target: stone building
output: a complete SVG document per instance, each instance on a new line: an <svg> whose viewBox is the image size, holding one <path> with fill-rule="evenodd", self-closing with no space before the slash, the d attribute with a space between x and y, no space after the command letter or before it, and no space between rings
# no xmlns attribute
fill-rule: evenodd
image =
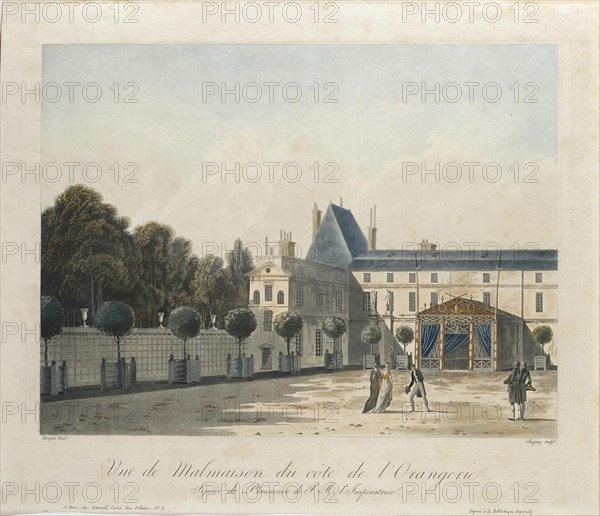
<svg viewBox="0 0 600 516"><path fill-rule="evenodd" d="M553 363L557 364L558 321L557 310L558 278L558 252L554 250L520 249L443 249L428 240L399 249L377 249L376 210L372 210L366 237L351 211L331 203L324 213L315 205L312 211L313 239L305 259L296 258L291 234L282 233L279 243L265 256L259 258L257 267L250 273L250 304L258 316L259 328L251 344L261 356L260 364L267 369L275 365L268 359L286 348L274 333L269 322L276 314L286 310L298 312L306 321L302 336L297 339L296 350L302 354L303 367L322 365L322 350L341 346L346 364L359 365L366 349L359 336L367 324L378 324L383 334L378 351L385 360L393 360L401 348L393 335L397 326L406 325L417 330L416 340L407 348L417 359L430 358L428 365L449 369L453 362L447 358L436 362L434 356L424 357L421 348L423 335L419 333L420 319L434 317L437 307L456 299L462 300L452 304L468 318L471 309L481 317L490 316L497 326L494 334L498 348L498 356L478 362L483 368L500 369L508 367L513 359L530 359L543 351L533 341L531 333L540 324L553 328L554 340L545 347ZM481 351L482 340L487 344L486 337L473 328L470 339L448 335L446 342L456 342L457 348L452 350L459 368L473 369L476 350ZM320 331L320 322L329 315L338 315L348 322L348 331L340 343L328 343ZM444 330L429 352L436 353L444 343Z"/></svg>

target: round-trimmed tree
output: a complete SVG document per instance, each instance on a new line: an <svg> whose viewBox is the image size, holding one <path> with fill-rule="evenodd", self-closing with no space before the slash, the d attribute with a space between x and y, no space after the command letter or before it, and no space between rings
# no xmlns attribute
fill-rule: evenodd
<svg viewBox="0 0 600 516"><path fill-rule="evenodd" d="M415 334L413 329L409 326L400 326L396 331L395 335L397 339L403 346L404 350L404 354L406 354L406 349L407 345L413 341Z"/></svg>
<svg viewBox="0 0 600 516"><path fill-rule="evenodd" d="M102 304L101 308L96 315L96 326L101 333L113 337L117 345L118 361L121 362L121 350L120 346L123 339L126 335L130 334L135 322L134 312L128 304L117 301L109 301Z"/></svg>
<svg viewBox="0 0 600 516"><path fill-rule="evenodd" d="M330 316L325 319L322 324L322 329L325 335L331 339L336 339L341 337L347 330L347 326L345 320L339 317L335 316Z"/></svg>
<svg viewBox="0 0 600 516"><path fill-rule="evenodd" d="M225 318L225 330L237 340L238 344L238 357L242 357L242 342L251 335L257 326L257 322L255 314L251 310L244 308L238 308L229 311Z"/></svg>
<svg viewBox="0 0 600 516"><path fill-rule="evenodd" d="M553 339L553 331L549 326L543 325L535 328L532 333L533 337L536 342L542 346L542 349L544 349L544 345L552 341Z"/></svg>
<svg viewBox="0 0 600 516"><path fill-rule="evenodd" d="M300 315L291 311L287 311L277 315L273 321L273 325L276 333L286 341L287 349L287 355L290 356L290 342L302 328L303 325L303 321Z"/></svg>
<svg viewBox="0 0 600 516"><path fill-rule="evenodd" d="M168 327L172 334L183 341L183 358L186 359L186 344L187 340L198 335L202 322L200 315L196 310L188 306L183 306L174 310L169 316Z"/></svg>
<svg viewBox="0 0 600 516"><path fill-rule="evenodd" d="M361 335L361 339L363 343L370 345L370 354L373 355L373 345L379 343L382 337L381 329L375 325L371 324L364 328Z"/></svg>
<svg viewBox="0 0 600 516"><path fill-rule="evenodd" d="M41 296L41 322L41 336L44 341L45 348L44 353L44 357L45 365L48 366L48 345L53 337L59 335L62 331L63 316L61 303L55 298L51 296Z"/></svg>

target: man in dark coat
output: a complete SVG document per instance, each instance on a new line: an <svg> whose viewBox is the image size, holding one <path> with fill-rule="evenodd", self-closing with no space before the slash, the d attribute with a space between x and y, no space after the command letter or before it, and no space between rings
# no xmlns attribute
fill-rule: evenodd
<svg viewBox="0 0 600 516"><path fill-rule="evenodd" d="M521 365L520 371L519 382L520 414L520 419L524 422L525 408L527 385L531 386L532 382L530 372L527 366L527 362L523 361Z"/></svg>
<svg viewBox="0 0 600 516"><path fill-rule="evenodd" d="M520 362L516 361L513 369L509 375L505 379L503 383L507 385L508 400L510 404L511 408L512 417L509 417L509 420L514 421L516 420L515 415L515 403L521 405L522 395L521 397L520 379L521 373L520 366ZM525 415L522 413L521 418Z"/></svg>
<svg viewBox="0 0 600 516"><path fill-rule="evenodd" d="M411 380L410 384L405 387L405 391L407 394L410 392L409 400L410 400L412 411L413 413L415 410L414 396L423 398L427 412L430 412L428 401L426 396L426 392L424 382L424 377L420 370L417 369L414 363L411 366Z"/></svg>
<svg viewBox="0 0 600 516"><path fill-rule="evenodd" d="M380 381L381 377L381 373L376 363L373 367L370 374L370 395L364 406L363 413L369 412L375 408L378 399L381 382Z"/></svg>

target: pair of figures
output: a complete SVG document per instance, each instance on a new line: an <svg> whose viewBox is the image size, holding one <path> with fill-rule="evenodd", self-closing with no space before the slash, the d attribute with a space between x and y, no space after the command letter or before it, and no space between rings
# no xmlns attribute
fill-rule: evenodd
<svg viewBox="0 0 600 516"><path fill-rule="evenodd" d="M370 373L370 395L363 409L363 413L382 413L388 408L392 400L392 394L393 382L391 365L388 361L382 373L376 363ZM415 405L414 400L415 396L423 398L427 411L430 411L425 389L423 373L413 364L411 366L411 381L409 385L405 386L405 393L410 395L409 399L411 404L412 411L415 412Z"/></svg>
<svg viewBox="0 0 600 516"><path fill-rule="evenodd" d="M515 404L518 404L520 408L520 412L519 414L521 421L524 421L526 398L526 394L527 390L536 390L532 385L531 375L527 367L527 362L522 362L516 361L513 369L509 375L505 378L504 382L507 386L508 398L511 408L512 417L509 417L509 420L516 421L515 412Z"/></svg>

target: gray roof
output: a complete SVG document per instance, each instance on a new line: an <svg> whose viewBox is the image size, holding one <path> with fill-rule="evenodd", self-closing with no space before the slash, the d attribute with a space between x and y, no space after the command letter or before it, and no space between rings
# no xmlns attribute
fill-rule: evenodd
<svg viewBox="0 0 600 516"><path fill-rule="evenodd" d="M475 271L490 271L497 270L499 264L502 270L529 270L533 271L558 270L558 250L503 250L491 249L487 251L465 249L461 250L451 250L420 251L410 250L370 250L354 257L350 265L350 270L361 271L414 271L417 265L419 270L432 271L454 270Z"/></svg>
<svg viewBox="0 0 600 516"><path fill-rule="evenodd" d="M367 251L367 240L350 210L330 203L321 222L314 240L306 256L306 260L316 262L323 263L339 267L347 267L354 257Z"/></svg>

